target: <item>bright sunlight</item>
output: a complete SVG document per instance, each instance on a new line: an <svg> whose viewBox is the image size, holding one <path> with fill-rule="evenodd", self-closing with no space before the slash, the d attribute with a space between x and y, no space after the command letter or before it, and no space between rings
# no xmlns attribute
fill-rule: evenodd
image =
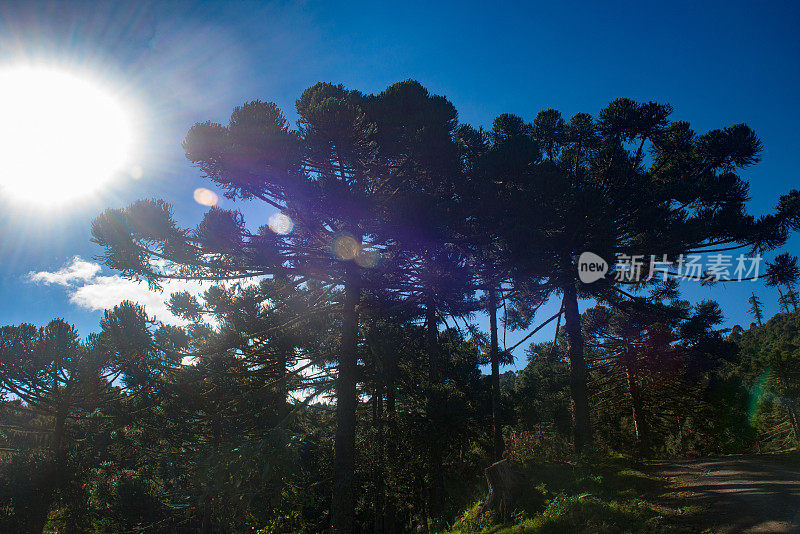
<svg viewBox="0 0 800 534"><path fill-rule="evenodd" d="M101 85L67 71L43 67L0 67L0 194L4 200L47 207L74 202L97 192L128 163L132 142L132 130L129 116L119 100Z"/></svg>

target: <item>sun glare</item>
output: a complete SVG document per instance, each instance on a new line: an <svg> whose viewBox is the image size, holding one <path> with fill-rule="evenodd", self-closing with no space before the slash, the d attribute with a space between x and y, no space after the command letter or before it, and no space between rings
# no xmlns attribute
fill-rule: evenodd
<svg viewBox="0 0 800 534"><path fill-rule="evenodd" d="M132 132L130 118L118 98L98 83L64 70L29 66L0 68L0 194L3 199L43 206L52 206L76 201L94 194L127 165L132 146Z"/></svg>

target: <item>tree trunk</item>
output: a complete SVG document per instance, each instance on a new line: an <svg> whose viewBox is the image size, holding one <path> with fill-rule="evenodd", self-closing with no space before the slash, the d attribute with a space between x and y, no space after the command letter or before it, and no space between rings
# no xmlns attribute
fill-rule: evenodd
<svg viewBox="0 0 800 534"><path fill-rule="evenodd" d="M386 403L386 419L384 443L385 458L396 458L397 437L396 424L396 396L395 379L397 372L397 362L398 358L396 353L392 352L388 361L384 362L386 365ZM393 533L398 530L397 525L398 521L395 500L391 492L388 492L384 502L384 515L383 519L384 531L388 533Z"/></svg>
<svg viewBox="0 0 800 534"><path fill-rule="evenodd" d="M521 473L512 468L508 460L504 458L485 469L485 475L490 492L481 507L482 512L490 509L495 511L499 519L506 519L514 510L516 501L524 489L527 481Z"/></svg>
<svg viewBox="0 0 800 534"><path fill-rule="evenodd" d="M438 358L438 324L436 316L436 306L430 299L426 304L426 345L428 354L429 372L429 381L433 384L438 383L438 369L439 365Z"/></svg>
<svg viewBox="0 0 800 534"><path fill-rule="evenodd" d="M682 457L686 457L686 446L684 434L683 429L685 422L685 420L680 418L680 416L676 415L677 425L678 423L679 445Z"/></svg>
<svg viewBox="0 0 800 534"><path fill-rule="evenodd" d="M66 439L66 422L69 410L65 407L60 407L57 411L55 420L54 435L52 446L52 452L54 460L54 475L51 484L50 490L52 494L61 489L65 481L66 467L65 469L66 457L65 443ZM51 498L55 495L50 494Z"/></svg>
<svg viewBox="0 0 800 534"><path fill-rule="evenodd" d="M752 300L752 310L755 317L759 326L763 326L762 321L762 314L759 307L757 299L754 293L755 292L751 292Z"/></svg>
<svg viewBox="0 0 800 534"><path fill-rule="evenodd" d="M577 295L574 283L570 282L563 287L563 304L565 316L565 326L568 343L568 355L570 367L570 387L572 399L572 415L574 434L574 445L576 452L581 453L586 451L591 447L592 439L592 431L590 422L587 385L587 368L584 353L584 345L577 300Z"/></svg>
<svg viewBox="0 0 800 534"><path fill-rule="evenodd" d="M502 431L500 417L500 394L499 371L499 354L497 320L497 299L495 286L491 285L488 290L488 309L490 321L490 345L491 379L492 419L493 449L493 457L495 461L500 460L503 454L503 446Z"/></svg>
<svg viewBox="0 0 800 534"><path fill-rule="evenodd" d="M376 381L375 394L373 400L373 424L376 436L376 449L377 459L375 463L374 482L375 489L374 510L374 534L383 534L384 530L385 498L385 483L384 479L385 469L385 452L384 429L383 398L383 365L377 365L376 361Z"/></svg>
<svg viewBox="0 0 800 534"><path fill-rule="evenodd" d="M280 342L277 347L278 353L277 371L279 375L277 383L278 391L278 418L281 422L289 413L288 396L287 364L289 360L289 354L293 348Z"/></svg>
<svg viewBox="0 0 800 534"><path fill-rule="evenodd" d="M784 294L779 286L776 286L779 292L780 296L778 300L779 304L779 309L783 311L785 313L789 313L789 303L787 302Z"/></svg>
<svg viewBox="0 0 800 534"><path fill-rule="evenodd" d="M548 356L549 361L552 362L556 361L556 357L558 348L557 346L563 312L558 315L555 330L552 346Z"/></svg>
<svg viewBox="0 0 800 534"><path fill-rule="evenodd" d="M345 283L345 292L342 329L342 341L340 350L338 376L336 389L337 395L335 443L333 473L334 477L331 510L331 531L335 534L351 534L354 530L354 494L355 446L357 391L357 348L358 308L360 297L360 281L357 269L354 265L348 265Z"/></svg>
<svg viewBox="0 0 800 534"><path fill-rule="evenodd" d="M429 464L430 482L427 486L427 506L429 515L428 519L438 514L441 510L444 483L443 481L441 443L439 431L441 423L438 413L436 387L439 382L438 326L435 303L430 298L426 304L426 343L429 360L429 390L427 402L427 409L432 430L429 441Z"/></svg>
<svg viewBox="0 0 800 534"><path fill-rule="evenodd" d="M788 406L787 410L789 417L790 424L792 429L793 435L794 440L796 444L800 444L800 425L798 421L798 417L796 411L794 407Z"/></svg>
<svg viewBox="0 0 800 534"><path fill-rule="evenodd" d="M631 400L634 428L637 447L639 454L646 455L649 447L649 431L644 417L641 393L632 357L627 348L623 354L623 361L626 372Z"/></svg>
<svg viewBox="0 0 800 534"><path fill-rule="evenodd" d="M52 462L42 474L39 486L39 497L34 510L30 510L30 514L27 527L29 532L39 534L44 530L49 516L49 512L58 491L63 482L65 457L64 446L66 428L67 410L58 406L55 416L52 439L50 447Z"/></svg>
<svg viewBox="0 0 800 534"><path fill-rule="evenodd" d="M58 409L55 419L54 428L53 441L51 445L51 450L55 459L59 462L63 457L63 448L65 436L66 421L67 415L66 410Z"/></svg>

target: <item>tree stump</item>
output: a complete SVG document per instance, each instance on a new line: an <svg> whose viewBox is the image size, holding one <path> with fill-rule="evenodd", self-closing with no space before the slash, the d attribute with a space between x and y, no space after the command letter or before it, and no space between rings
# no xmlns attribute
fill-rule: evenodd
<svg viewBox="0 0 800 534"><path fill-rule="evenodd" d="M482 512L490 509L495 511L497 518L507 518L515 508L515 501L519 498L527 483L526 477L521 473L513 468L507 459L503 459L485 469L485 475L490 492L482 505Z"/></svg>

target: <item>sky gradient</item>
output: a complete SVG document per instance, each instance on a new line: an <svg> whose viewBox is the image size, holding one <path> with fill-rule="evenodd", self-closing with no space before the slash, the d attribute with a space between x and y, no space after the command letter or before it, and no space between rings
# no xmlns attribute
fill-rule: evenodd
<svg viewBox="0 0 800 534"><path fill-rule="evenodd" d="M85 71L113 87L135 111L139 142L131 169L141 167L141 179L124 172L99 196L52 212L23 208L0 197L0 325L27 322L43 325L54 317L65 317L85 335L97 329L102 307L126 297L147 301L150 312L163 315L162 296L146 294L146 286L133 286L95 263L101 250L90 242L90 221L106 207L122 207L139 198L163 198L174 204L179 223L194 227L206 208L193 202L192 191L206 184L184 158L181 142L192 123L208 120L226 122L233 107L254 99L273 101L295 122L294 102L305 88L321 80L368 92L378 92L394 82L413 77L434 93L446 96L458 109L460 122L487 127L499 113L513 113L531 121L539 110L556 107L566 118L579 111L595 114L617 96L672 104L675 119L688 120L697 132L743 122L752 126L764 143L762 162L742 174L751 182L751 213L770 212L780 194L799 186L795 158L800 149L796 128L800 121L800 41L797 37L800 6L788 3L747 4L743 2L671 2L662 6L639 2L558 2L493 5L483 2L387 4L373 1L342 3L108 3L104 4L4 2L0 8L0 65L33 60ZM684 282L685 296L694 301L709 297L718 300L726 314L726 325L749 325L745 299L754 291L765 303L767 317L777 312L777 292L759 282L701 288L696 283ZM220 207L240 207L252 228L264 223L274 210L223 200ZM800 240L794 236L785 250L798 255ZM550 339L553 327L543 330L535 339ZM507 333L508 346L523 333ZM546 309L540 315L547 318L556 310Z"/></svg>

